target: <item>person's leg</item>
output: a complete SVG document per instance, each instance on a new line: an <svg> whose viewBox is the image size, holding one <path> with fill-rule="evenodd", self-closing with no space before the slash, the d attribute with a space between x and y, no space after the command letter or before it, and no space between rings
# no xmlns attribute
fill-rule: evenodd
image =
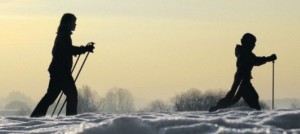
<svg viewBox="0 0 300 134"><path fill-rule="evenodd" d="M243 92L243 97L245 101L249 106L250 107L258 110L262 110L261 109L259 102L259 97L253 86L250 81L251 80L247 81L243 84L244 91Z"/></svg>
<svg viewBox="0 0 300 134"><path fill-rule="evenodd" d="M225 108L231 105L230 99L229 101L225 96L224 98L220 99L217 104L216 106L210 108L209 111L211 112L216 111L216 110Z"/></svg>
<svg viewBox="0 0 300 134"><path fill-rule="evenodd" d="M235 95L232 100L232 105L236 103L242 98L243 94L243 90L244 91L242 84L243 86L243 82L241 82L239 87L238 88L238 89Z"/></svg>
<svg viewBox="0 0 300 134"><path fill-rule="evenodd" d="M38 117L45 116L49 107L55 100L59 94L61 90L59 88L59 81L51 78L49 84L47 92L37 105L35 109L33 111L30 117Z"/></svg>
<svg viewBox="0 0 300 134"><path fill-rule="evenodd" d="M240 92L239 94L240 90L239 92L240 88L239 86L241 82L241 81L239 78L238 80L236 76L235 79L230 90L230 92L229 90L225 97L218 101L217 105L213 107L212 106L209 110L210 112L215 111L219 109L225 108L230 106L237 102L241 97ZM238 96L235 95L237 94Z"/></svg>
<svg viewBox="0 0 300 134"><path fill-rule="evenodd" d="M66 96L66 102L67 100L66 109L66 113L67 117L69 115L75 115L77 114L77 110L78 96L77 89L73 78L71 77L69 77L64 80L64 82L65 82L63 86L63 91Z"/></svg>

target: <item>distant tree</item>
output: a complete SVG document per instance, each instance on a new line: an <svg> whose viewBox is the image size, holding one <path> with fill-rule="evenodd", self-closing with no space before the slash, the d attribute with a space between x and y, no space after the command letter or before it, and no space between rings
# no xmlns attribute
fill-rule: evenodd
<svg viewBox="0 0 300 134"><path fill-rule="evenodd" d="M204 93L203 94L200 90L193 88L181 94L176 95L172 100L172 101L174 104L174 110L177 111L190 111L207 110L212 106L216 105L219 100L223 97L225 96L225 92L223 91L214 92L210 90ZM230 107L233 107L248 106L244 101L242 98L240 101L235 104ZM268 105L264 102L260 101L260 106L261 104L262 109L269 109Z"/></svg>
<svg viewBox="0 0 300 134"><path fill-rule="evenodd" d="M9 102L5 107L5 109L15 109L26 108L30 107L25 103L20 101L11 101L13 102Z"/></svg>
<svg viewBox="0 0 300 134"><path fill-rule="evenodd" d="M16 110L16 115L20 115L22 116L29 115L31 113L31 109L30 108L25 102L17 101L13 101L9 103L5 106L5 109Z"/></svg>
<svg viewBox="0 0 300 134"><path fill-rule="evenodd" d="M177 111L194 111L201 110L201 106L200 106L202 99L202 93L201 91L194 88L191 89L181 94L177 95L172 99L174 102L174 110Z"/></svg>
<svg viewBox="0 0 300 134"><path fill-rule="evenodd" d="M267 103L267 102L261 100L260 102L259 100L260 105L262 109L270 109L270 107Z"/></svg>
<svg viewBox="0 0 300 134"><path fill-rule="evenodd" d="M299 101L298 103L296 99L294 99L293 101L292 99L291 106L292 109L296 109L300 108L300 106Z"/></svg>
<svg viewBox="0 0 300 134"><path fill-rule="evenodd" d="M16 113L16 115L23 116L29 116L30 115L32 110L28 107L27 108L23 108L19 109Z"/></svg>
<svg viewBox="0 0 300 134"><path fill-rule="evenodd" d="M217 104L218 100L219 101L223 96L224 98L225 92L220 90L219 91L215 91L209 90L205 92L202 96L201 103L200 101L201 105L201 110L207 110L212 106L216 104Z"/></svg>
<svg viewBox="0 0 300 134"><path fill-rule="evenodd" d="M30 107L32 107L34 103L33 102L31 98L27 96L23 93L18 91L14 91L10 92L8 96L4 99L4 101L9 103L10 102L17 101L22 102L29 106Z"/></svg>
<svg viewBox="0 0 300 134"><path fill-rule="evenodd" d="M103 103L103 99L99 97L95 91L92 91L90 87L88 86L84 86L78 90L78 105L77 107L78 113L96 112L101 108Z"/></svg>
<svg viewBox="0 0 300 134"><path fill-rule="evenodd" d="M145 108L140 111L147 112L164 112L173 111L172 107L173 106L169 105L163 101L161 100L157 100L153 101Z"/></svg>
<svg viewBox="0 0 300 134"><path fill-rule="evenodd" d="M128 90L120 88L113 88L107 93L105 97L104 102L103 108L104 112L120 113L124 113L133 112L134 110L134 100L132 95Z"/></svg>

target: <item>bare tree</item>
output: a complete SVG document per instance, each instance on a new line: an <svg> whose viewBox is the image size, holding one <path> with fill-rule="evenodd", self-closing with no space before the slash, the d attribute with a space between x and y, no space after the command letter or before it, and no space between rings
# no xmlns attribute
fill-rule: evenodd
<svg viewBox="0 0 300 134"><path fill-rule="evenodd" d="M134 110L134 101L133 97L129 91L125 89L119 88L113 88L106 94L104 102L104 110L105 112L122 113L133 112Z"/></svg>
<svg viewBox="0 0 300 134"><path fill-rule="evenodd" d="M32 110L28 107L26 108L20 108L16 113L16 115L25 116L29 116L30 115Z"/></svg>
<svg viewBox="0 0 300 134"><path fill-rule="evenodd" d="M5 109L16 110L16 113L14 114L24 116L26 115L29 115L31 113L31 109L30 108L25 102L17 101L13 101L9 103L5 106Z"/></svg>
<svg viewBox="0 0 300 134"><path fill-rule="evenodd" d="M161 100L154 100L156 101L152 101L147 107L140 111L147 112L166 112L173 111L172 106L168 104Z"/></svg>
<svg viewBox="0 0 300 134"><path fill-rule="evenodd" d="M293 99L291 103L291 107L292 109L296 109L300 108L300 104L296 102L298 101L295 99Z"/></svg>
<svg viewBox="0 0 300 134"><path fill-rule="evenodd" d="M176 95L172 100L172 101L174 104L174 110L177 111L190 111L207 110L212 106L216 105L219 100L223 97L225 96L225 92L220 90L216 92L217 91L212 91L210 90L202 94L202 93L200 90L193 88L181 94ZM244 101L242 98L239 102L231 106L232 107L248 106ZM269 109L269 106L264 102L260 101L261 108L264 109Z"/></svg>
<svg viewBox="0 0 300 134"><path fill-rule="evenodd" d="M200 110L201 107L198 105L201 104L202 97L202 92L200 90L193 88L181 94L177 95L172 99L174 103L174 110L177 111L195 111Z"/></svg>
<svg viewBox="0 0 300 134"><path fill-rule="evenodd" d="M85 85L82 88L77 91L79 91L78 98L78 108L77 106L78 113L95 112L96 112L102 107L103 99L99 97L95 91L92 91L90 87Z"/></svg>
<svg viewBox="0 0 300 134"><path fill-rule="evenodd" d="M6 102L10 102L17 101L22 102L26 104L30 107L34 106L32 105L35 104L30 97L26 96L24 93L17 91L12 91L12 93L11 91L7 97L6 97L4 101Z"/></svg>

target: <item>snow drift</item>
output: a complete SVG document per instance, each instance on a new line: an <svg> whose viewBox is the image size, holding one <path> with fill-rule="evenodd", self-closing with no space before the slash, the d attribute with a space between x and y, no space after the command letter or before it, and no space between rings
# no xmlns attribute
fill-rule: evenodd
<svg viewBox="0 0 300 134"><path fill-rule="evenodd" d="M102 134L182 134L217 133L269 133L273 134L280 133L300 133L300 110L292 110L284 109L268 111L258 111L243 107L241 108L225 109L210 113L206 111L185 112L163 113L143 113L121 114L97 114L91 113L68 117L63 116L54 118L49 117L43 118L15 117L0 117L0 133L63 133L72 134L76 133L89 134L93 133Z"/></svg>

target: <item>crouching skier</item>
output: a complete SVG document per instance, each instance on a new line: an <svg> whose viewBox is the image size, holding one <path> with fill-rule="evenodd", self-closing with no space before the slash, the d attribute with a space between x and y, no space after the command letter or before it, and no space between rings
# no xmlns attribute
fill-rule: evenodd
<svg viewBox="0 0 300 134"><path fill-rule="evenodd" d="M62 90L66 97L67 104L66 109L66 115L77 115L77 104L78 100L77 95L77 91L75 83L71 73L72 64L73 64L72 56L80 55L86 52L93 52L94 47L92 42L88 45L79 47L72 45L72 41L71 36L73 30L74 32L76 25L76 18L74 14L67 13L62 16L58 29L57 34L52 51L52 55L53 57L50 65L48 70L50 74L50 80L47 92L37 105L33 112L32 111L31 117L38 117L45 116L47 112L49 106L54 102Z"/></svg>
<svg viewBox="0 0 300 134"><path fill-rule="evenodd" d="M249 106L250 107L259 110L261 109L259 102L259 97L254 87L252 86L251 81L252 78L251 73L253 66L259 66L264 64L267 62L273 61L277 59L277 56L274 54L268 57L258 57L251 51L254 49L256 41L256 37L249 33L245 33L247 34L244 34L241 40L241 45L237 45L235 49L235 54L237 58L236 67L237 65L237 70L234 77L234 81L230 90L226 95L226 96L219 101L216 106L210 108L209 110L210 112L215 111L219 109L225 108L234 104L240 100L242 96L244 100Z"/></svg>

